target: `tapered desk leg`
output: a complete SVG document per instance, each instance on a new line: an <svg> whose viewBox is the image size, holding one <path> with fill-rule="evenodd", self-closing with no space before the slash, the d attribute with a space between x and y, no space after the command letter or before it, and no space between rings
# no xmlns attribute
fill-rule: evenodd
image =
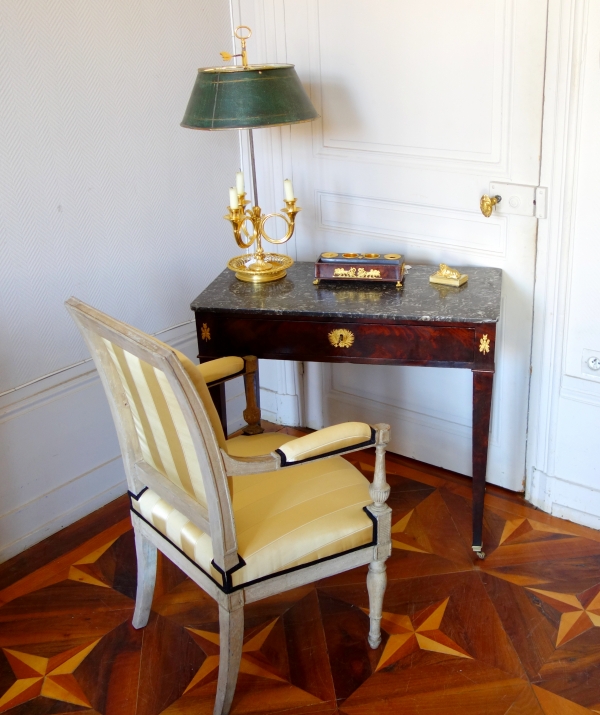
<svg viewBox="0 0 600 715"><path fill-rule="evenodd" d="M473 370L473 414L472 437L473 480L472 491L473 496L472 509L473 531L473 550L481 558L485 557L482 540L484 501L485 493L489 434L494 371Z"/></svg>

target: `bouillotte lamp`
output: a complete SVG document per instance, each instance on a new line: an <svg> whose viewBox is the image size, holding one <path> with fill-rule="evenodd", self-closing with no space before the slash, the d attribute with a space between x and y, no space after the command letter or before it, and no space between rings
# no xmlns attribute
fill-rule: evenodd
<svg viewBox="0 0 600 715"><path fill-rule="evenodd" d="M296 204L292 184L287 178L284 182L284 208L278 213L264 215L258 203L253 134L253 129L310 121L319 116L304 89L292 64L248 65L245 41L253 34L247 26L236 27L235 35L242 43L241 65L199 69L196 81L181 126L188 128L207 130L248 129L250 150L254 206L247 209L249 202L246 198L243 173L236 174L236 186L230 189L229 213L224 218L231 222L235 239L240 248L249 248L254 245L254 252L232 258L227 266L235 272L238 279L251 282L267 282L282 278L294 261L284 254L265 253L261 242L263 238L273 244L282 244L290 239L294 231L296 214L301 210ZM286 221L287 231L281 239L272 238L266 233L265 224L272 217L278 217ZM222 56L226 61L235 57L223 51ZM249 221L251 232L245 227Z"/></svg>

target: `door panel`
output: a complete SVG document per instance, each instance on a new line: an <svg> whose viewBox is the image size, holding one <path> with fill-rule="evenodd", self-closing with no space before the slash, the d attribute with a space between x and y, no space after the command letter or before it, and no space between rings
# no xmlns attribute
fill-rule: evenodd
<svg viewBox="0 0 600 715"><path fill-rule="evenodd" d="M497 266L504 269L502 315L496 346L497 363L488 473L489 481L518 491L523 487L537 221L533 218L495 215L486 220L479 211L479 199L493 181L531 185L538 184L545 52L546 0L493 0L454 0L291 0L241 0L242 20L264 34L260 60L293 62L322 118L312 123L258 134L261 150L259 173L272 180L274 201L280 200L280 171L292 176L302 213L288 251L299 260L314 260L322 250L401 252L409 263ZM392 424L392 449L470 475L470 375L448 369L335 365L325 382L312 367L307 373L307 414L315 415L310 403L322 398L326 420L365 419L367 414Z"/></svg>
<svg viewBox="0 0 600 715"><path fill-rule="evenodd" d="M504 8L503 3L484 3L468 0L449 3L439 0L425 0L419 3L394 0L379 0L375 3L325 0L318 3L318 38L314 44L316 64L319 70L321 92L317 92L323 117L322 136L323 147L465 160L498 161L501 133ZM445 108L443 121L439 121L440 106Z"/></svg>

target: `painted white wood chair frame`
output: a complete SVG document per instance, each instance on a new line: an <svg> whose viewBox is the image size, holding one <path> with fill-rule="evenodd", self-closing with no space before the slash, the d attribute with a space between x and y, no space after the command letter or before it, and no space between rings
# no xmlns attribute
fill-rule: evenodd
<svg viewBox="0 0 600 715"><path fill-rule="evenodd" d="M105 388L119 439L129 491L135 496L148 487L212 538L214 563L225 573L239 565L234 516L227 479L228 475L271 471L277 469L279 460L274 452L261 458L234 458L225 454L220 448L203 403L191 379L173 350L151 337L106 315L71 297L65 304L84 337ZM373 649L381 643L380 626L383 598L386 586L386 560L391 552L391 510L386 504L390 489L386 482L385 451L389 438L389 425L374 425L376 454L374 479L368 490L374 503L366 507L376 522L376 543L267 578L227 593L165 537L132 511L138 566L137 592L133 624L136 629L148 623L154 590L158 549L218 603L221 653L214 715L227 715L231 706L241 660L244 628L243 609L244 605L369 563L367 582L370 606L370 630L368 640ZM202 505L145 461L142 456L135 426L122 383L103 338L163 372L178 401L190 432L203 477L207 507ZM355 451L356 446L334 452L338 454Z"/></svg>

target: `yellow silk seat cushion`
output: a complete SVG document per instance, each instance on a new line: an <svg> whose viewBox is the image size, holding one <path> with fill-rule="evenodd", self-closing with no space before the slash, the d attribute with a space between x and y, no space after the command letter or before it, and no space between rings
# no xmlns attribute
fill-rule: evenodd
<svg viewBox="0 0 600 715"><path fill-rule="evenodd" d="M372 503L369 493L369 483L359 471L341 457L331 457L284 470L229 478L238 542L238 552L247 565L232 573L232 586L236 587L267 576L371 543L373 539L373 523L362 507ZM211 566L213 555L210 537L195 526L185 517L150 490L146 490L137 501L132 499L132 507L219 583L223 584L221 574ZM268 452L293 438L286 435L265 434L228 441L246 452L246 456Z"/></svg>
<svg viewBox="0 0 600 715"><path fill-rule="evenodd" d="M261 434L252 436L244 435L228 439L225 445L225 449L230 456L235 457L249 457L263 455L267 455L279 448L283 445L296 439L295 437L279 432L265 432Z"/></svg>

